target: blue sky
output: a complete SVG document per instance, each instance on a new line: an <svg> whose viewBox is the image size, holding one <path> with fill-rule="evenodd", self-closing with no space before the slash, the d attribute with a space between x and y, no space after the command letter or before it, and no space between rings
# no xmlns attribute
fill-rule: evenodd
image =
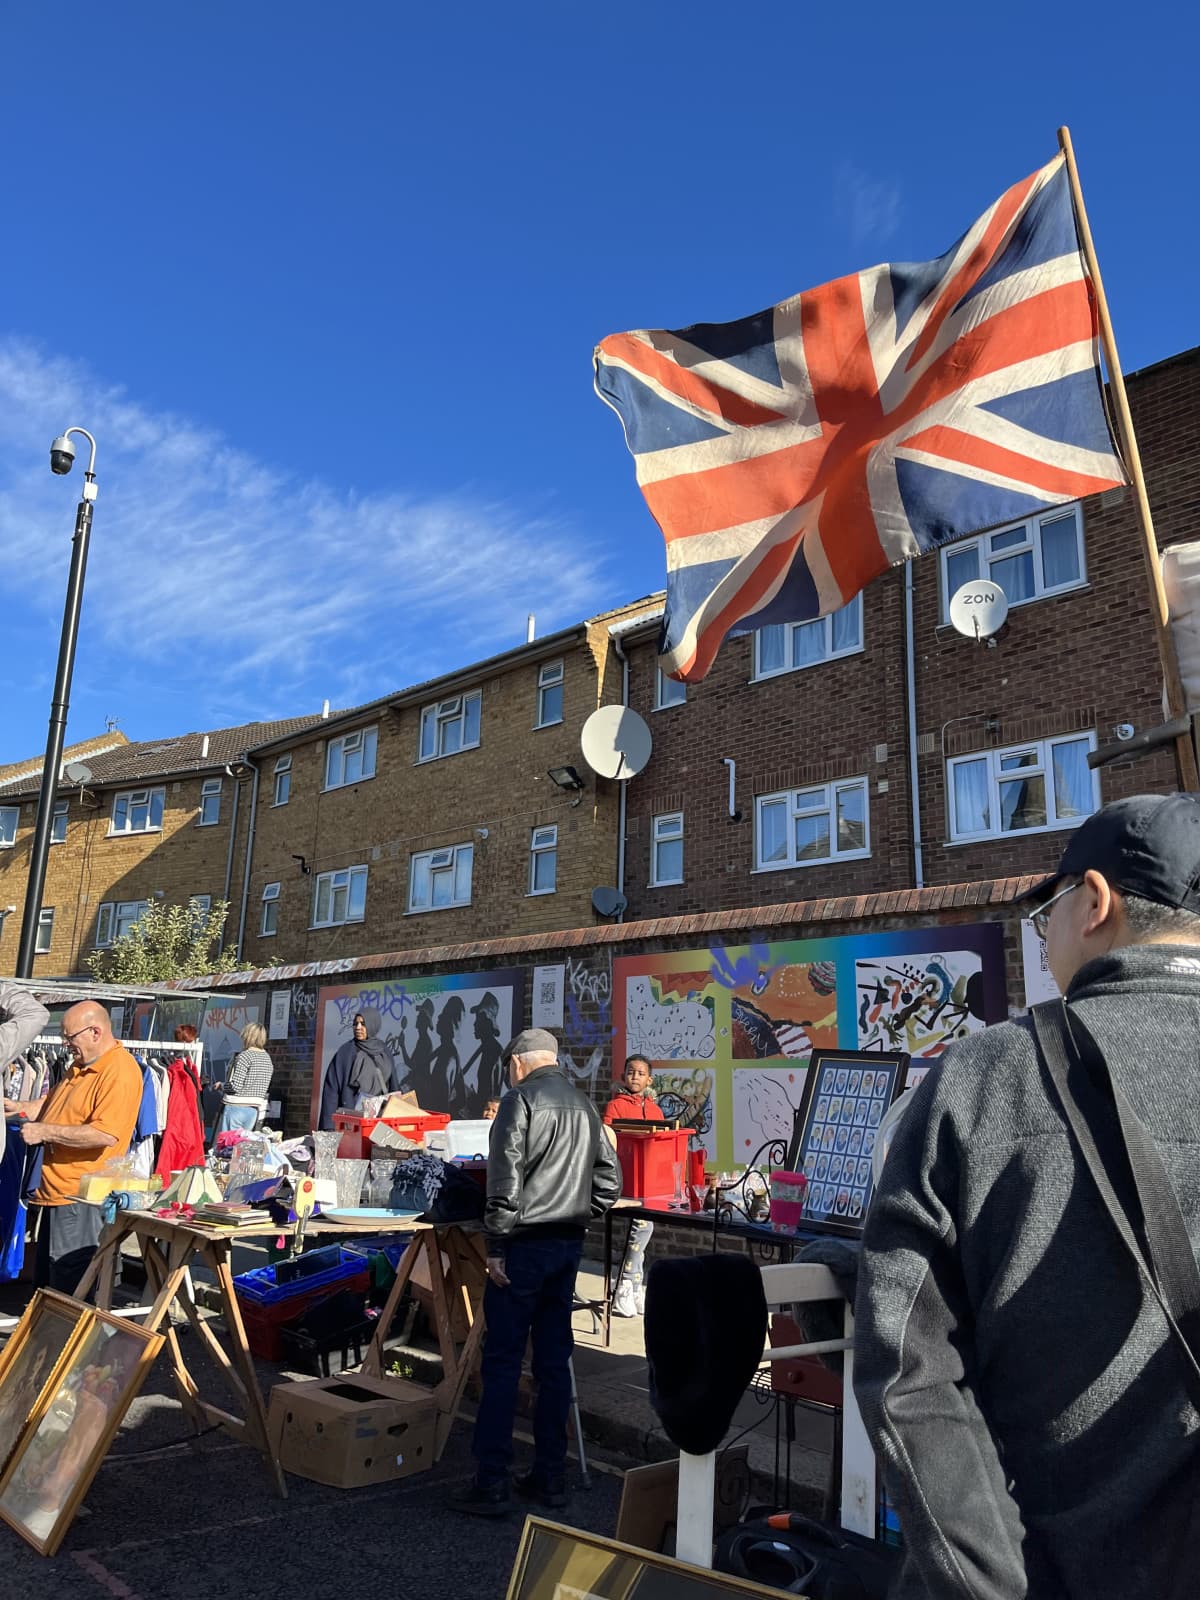
<svg viewBox="0 0 1200 1600"><path fill-rule="evenodd" d="M857 8L673 3L356 4L63 4L6 6L0 50L5 255L0 304L0 762L42 749L79 479L50 476L47 445L69 423L97 433L99 492L68 738L93 736L111 715L135 739L355 703L521 642L529 610L543 633L663 585L662 542L639 496L617 421L591 392L591 348L610 331L734 318L874 261L935 256L1008 185L1053 156L1058 123L1070 124L1126 371L1195 344L1194 24L1164 4L1067 6Z"/></svg>

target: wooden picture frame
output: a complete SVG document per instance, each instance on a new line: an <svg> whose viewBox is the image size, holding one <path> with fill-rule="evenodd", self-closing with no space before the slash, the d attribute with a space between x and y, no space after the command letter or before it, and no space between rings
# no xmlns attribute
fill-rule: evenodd
<svg viewBox="0 0 1200 1600"><path fill-rule="evenodd" d="M52 1381L44 1386L0 1478L0 1518L43 1555L55 1554L149 1368L165 1341L162 1333L151 1333L131 1321L71 1299L41 1292L65 1317L64 1307L75 1308L76 1329L56 1364Z"/></svg>
<svg viewBox="0 0 1200 1600"><path fill-rule="evenodd" d="M882 1116L903 1091L910 1059L909 1054L819 1048L812 1051L800 1110L796 1118L786 1164L792 1171L803 1171L808 1180L799 1228L851 1238L860 1238L874 1187L871 1157Z"/></svg>
<svg viewBox="0 0 1200 1600"><path fill-rule="evenodd" d="M59 1363L77 1331L80 1319L87 1309L81 1303L50 1291L37 1290L0 1354L0 1474L11 1457L42 1394L56 1376Z"/></svg>
<svg viewBox="0 0 1200 1600"><path fill-rule="evenodd" d="M505 1600L729 1600L733 1597L763 1599L763 1586L610 1539L530 1516L524 1526Z"/></svg>

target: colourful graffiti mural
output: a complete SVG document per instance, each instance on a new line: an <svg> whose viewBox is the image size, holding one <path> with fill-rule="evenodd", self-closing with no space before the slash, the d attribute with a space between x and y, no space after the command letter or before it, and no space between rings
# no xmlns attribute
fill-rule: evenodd
<svg viewBox="0 0 1200 1600"><path fill-rule="evenodd" d="M695 1130L710 1156L722 1165L745 1163L767 1139L787 1136L803 1093L809 1056L815 1047L908 1052L915 1059L908 1078L918 1083L931 1060L956 1039L1007 1018L1002 931L997 923L617 958L613 961L614 1077L627 1054L637 1051L650 1059L661 1104Z"/></svg>
<svg viewBox="0 0 1200 1600"><path fill-rule="evenodd" d="M479 1116L487 1099L503 1091L500 1057L504 1046L522 1024L525 974L518 968L490 972L408 977L381 983L364 983L320 988L316 998L317 1018L311 1110L315 1125L325 1071L337 1049L351 1039L354 1014L371 1007L382 1015L381 1037L393 1059L392 1088L414 1091L422 1107L461 1118Z"/></svg>

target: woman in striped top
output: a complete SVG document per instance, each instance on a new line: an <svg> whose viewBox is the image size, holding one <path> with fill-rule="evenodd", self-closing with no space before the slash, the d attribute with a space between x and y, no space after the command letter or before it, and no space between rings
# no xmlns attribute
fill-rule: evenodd
<svg viewBox="0 0 1200 1600"><path fill-rule="evenodd" d="M231 1061L224 1089L222 1113L215 1132L219 1133L233 1129L253 1130L266 1114L268 1090L273 1076L273 1063L265 1048L267 1034L263 1024L252 1022L241 1031L243 1048Z"/></svg>

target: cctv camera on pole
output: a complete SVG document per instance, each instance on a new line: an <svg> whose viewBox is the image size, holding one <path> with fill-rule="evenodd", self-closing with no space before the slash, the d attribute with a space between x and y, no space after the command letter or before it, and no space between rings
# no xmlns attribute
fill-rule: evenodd
<svg viewBox="0 0 1200 1600"><path fill-rule="evenodd" d="M90 457L76 519L60 646L30 864L15 975L19 978L31 978L55 800L62 756L73 667L96 488L95 473L96 442L89 431L74 426L53 441L50 451L51 471L58 476L70 473L76 455L70 436L76 433L89 441Z"/></svg>

